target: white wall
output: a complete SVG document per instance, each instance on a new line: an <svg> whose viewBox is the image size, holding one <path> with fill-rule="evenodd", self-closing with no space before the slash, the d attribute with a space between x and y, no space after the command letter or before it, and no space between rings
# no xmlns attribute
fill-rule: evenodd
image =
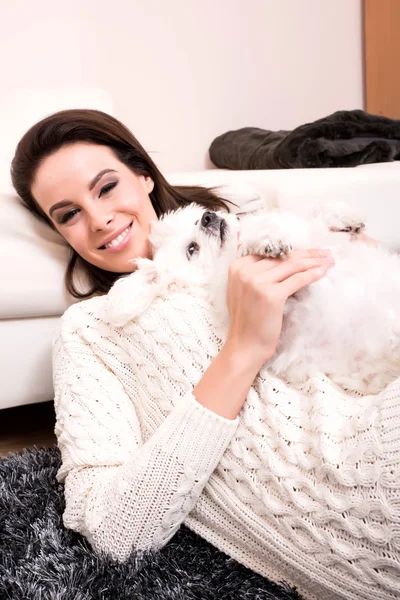
<svg viewBox="0 0 400 600"><path fill-rule="evenodd" d="M69 87L78 86L101 87L112 94L116 116L130 128L163 170L197 170L209 165L207 151L212 139L225 131L245 126L256 126L268 129L292 128L340 109L363 108L361 21L361 0L163 0L70 0L62 3L51 0L13 0L2 7L0 94L2 87Z"/></svg>

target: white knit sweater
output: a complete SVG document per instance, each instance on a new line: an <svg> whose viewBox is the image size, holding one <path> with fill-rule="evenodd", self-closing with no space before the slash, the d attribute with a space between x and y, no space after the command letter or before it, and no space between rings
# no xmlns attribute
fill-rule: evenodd
<svg viewBox="0 0 400 600"><path fill-rule="evenodd" d="M400 379L379 396L364 397L346 394L324 377L314 378L305 389L294 389L262 368L237 419L227 420L198 404L191 392L223 342L208 306L177 292L168 301L158 300L139 320L122 329L113 329L101 318L105 297L98 297L72 306L64 315L54 342L54 368L56 432L63 459L58 478L65 483L66 506L64 524L86 536L95 548L123 561L133 549L159 548L170 539L182 522L221 550L262 575L295 585L303 596L310 599L395 599L400 593Z"/></svg>

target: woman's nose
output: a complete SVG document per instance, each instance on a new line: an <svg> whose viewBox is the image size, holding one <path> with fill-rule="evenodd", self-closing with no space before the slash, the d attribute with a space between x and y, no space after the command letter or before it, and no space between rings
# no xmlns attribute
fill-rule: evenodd
<svg viewBox="0 0 400 600"><path fill-rule="evenodd" d="M113 221L113 217L110 213L106 213L102 214L101 211L95 211L89 216L90 220L90 226L93 232L100 231L108 227Z"/></svg>

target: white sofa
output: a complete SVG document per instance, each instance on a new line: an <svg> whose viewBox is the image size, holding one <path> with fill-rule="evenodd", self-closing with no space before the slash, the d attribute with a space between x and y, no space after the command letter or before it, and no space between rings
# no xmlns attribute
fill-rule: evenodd
<svg viewBox="0 0 400 600"><path fill-rule="evenodd" d="M0 409L25 404L51 400L53 395L51 371L51 341L54 329L60 316L73 300L64 291L64 273L68 256L68 249L61 237L31 216L19 203L17 198L10 190L9 181L3 176L0 180L2 187L0 191L0 378ZM165 174L172 184L228 185L231 198L240 204L250 202L255 206L279 206L305 214L316 201L324 198L328 201L345 200L362 210L368 220L368 233L393 249L400 250L400 162L363 166L350 169L324 169L257 171L235 171L215 170ZM39 100L40 109L19 133L17 139L29 125L46 114L62 108L75 106L102 108L111 112L112 106L101 92L98 97L92 94L90 101L78 95L67 102L57 97L50 108L43 99ZM14 131L14 144L2 157L3 175L9 166L3 161L6 154L12 156L16 139Z"/></svg>

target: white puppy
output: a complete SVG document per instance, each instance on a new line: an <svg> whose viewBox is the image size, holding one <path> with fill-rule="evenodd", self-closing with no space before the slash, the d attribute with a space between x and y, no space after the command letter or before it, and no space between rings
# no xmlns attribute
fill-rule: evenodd
<svg viewBox="0 0 400 600"><path fill-rule="evenodd" d="M351 242L349 235L332 231L361 231L364 226L363 221L342 204L317 208L309 220L281 211L270 211L237 218L232 214L210 211L193 204L167 215L153 224L150 239L153 250L153 260L137 259L135 272L117 281L108 295L106 313L108 320L117 326L122 326L145 310L157 296L166 297L171 289L185 288L189 294L206 296L227 324L226 289L229 264L239 256L250 253L270 257L285 257L291 249L310 248L330 248L336 263L322 279L308 286L288 299L285 305L282 333L275 354L266 364L274 373L293 383L302 383L318 372L322 372L344 388L365 393L378 393L400 374L400 257L385 250L362 243Z"/></svg>

